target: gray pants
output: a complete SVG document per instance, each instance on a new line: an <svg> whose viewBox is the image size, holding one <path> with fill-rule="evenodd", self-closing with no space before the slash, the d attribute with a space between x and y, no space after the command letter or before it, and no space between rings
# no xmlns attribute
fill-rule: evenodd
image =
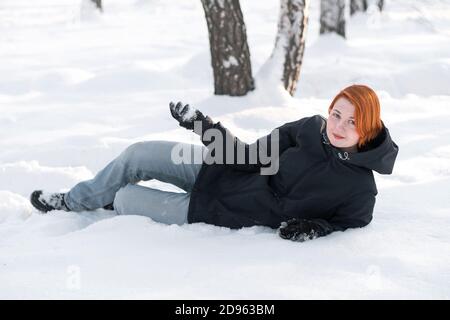
<svg viewBox="0 0 450 320"><path fill-rule="evenodd" d="M81 182L76 185L66 194L65 199L67 206L73 211L94 210L113 203L115 211L119 214L143 215L151 218L155 221L167 224L182 224L187 223L187 215L191 191L202 165L201 163L194 163L194 157L184 163L174 163L172 156L172 151L174 147L178 148L182 145L192 151L192 155L196 152L204 152L206 147L200 145L186 144L168 141L150 141L146 142L139 142L131 145L112 161L91 180ZM146 181L154 179L173 184L187 192L183 193L169 192L142 186L135 184L141 181Z"/></svg>

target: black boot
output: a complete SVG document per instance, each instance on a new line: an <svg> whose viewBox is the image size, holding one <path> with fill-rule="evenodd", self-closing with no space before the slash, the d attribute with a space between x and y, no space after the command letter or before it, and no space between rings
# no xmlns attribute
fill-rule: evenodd
<svg viewBox="0 0 450 320"><path fill-rule="evenodd" d="M67 206L64 200L65 193L50 193L52 194L45 193L41 190L36 190L31 194L30 199L31 203L34 207L40 211L45 213L49 211L56 210L71 211Z"/></svg>

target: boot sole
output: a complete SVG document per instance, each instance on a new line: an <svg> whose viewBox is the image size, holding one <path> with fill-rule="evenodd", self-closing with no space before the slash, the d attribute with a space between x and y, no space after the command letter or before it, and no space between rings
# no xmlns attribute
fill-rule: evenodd
<svg viewBox="0 0 450 320"><path fill-rule="evenodd" d="M38 210L42 212L46 213L49 211L54 210L54 208L48 206L40 202L39 198L42 194L43 193L42 190L38 190L36 191L35 191L31 194L30 199L31 204Z"/></svg>

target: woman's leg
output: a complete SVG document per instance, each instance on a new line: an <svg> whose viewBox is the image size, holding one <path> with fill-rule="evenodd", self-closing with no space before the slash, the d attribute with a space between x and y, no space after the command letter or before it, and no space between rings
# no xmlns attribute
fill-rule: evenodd
<svg viewBox="0 0 450 320"><path fill-rule="evenodd" d="M113 202L117 191L128 184L135 184L139 182L154 179L173 184L190 193L202 165L201 160L206 148L200 145L195 145L169 141L158 141L139 142L131 145L112 161L91 180L81 182L74 186L65 196L65 201L70 210L77 211L92 210L103 207ZM186 160L184 163L179 163L178 154L181 147Z"/></svg>
<svg viewBox="0 0 450 320"><path fill-rule="evenodd" d="M114 207L116 212L121 215L140 215L149 217L154 221L166 224L176 224L181 225L187 222L187 216L190 197L190 193L181 193L169 192L142 186L138 185L129 184L117 191L114 201Z"/></svg>

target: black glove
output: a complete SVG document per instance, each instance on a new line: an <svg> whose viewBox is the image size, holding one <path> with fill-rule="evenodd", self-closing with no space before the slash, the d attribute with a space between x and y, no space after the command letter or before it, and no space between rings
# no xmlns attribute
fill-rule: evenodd
<svg viewBox="0 0 450 320"><path fill-rule="evenodd" d="M317 223L313 221L308 220L304 219L299 219L293 218L286 222L282 222L280 227L278 231L280 237L284 239L301 242L314 239L322 235L323 227Z"/></svg>
<svg viewBox="0 0 450 320"><path fill-rule="evenodd" d="M192 130L194 129L194 121L201 121L205 119L205 116L198 110L194 108L189 106L189 104L183 105L183 102L178 102L176 105L172 102L170 102L169 105L172 116L179 122L179 125L187 129Z"/></svg>

